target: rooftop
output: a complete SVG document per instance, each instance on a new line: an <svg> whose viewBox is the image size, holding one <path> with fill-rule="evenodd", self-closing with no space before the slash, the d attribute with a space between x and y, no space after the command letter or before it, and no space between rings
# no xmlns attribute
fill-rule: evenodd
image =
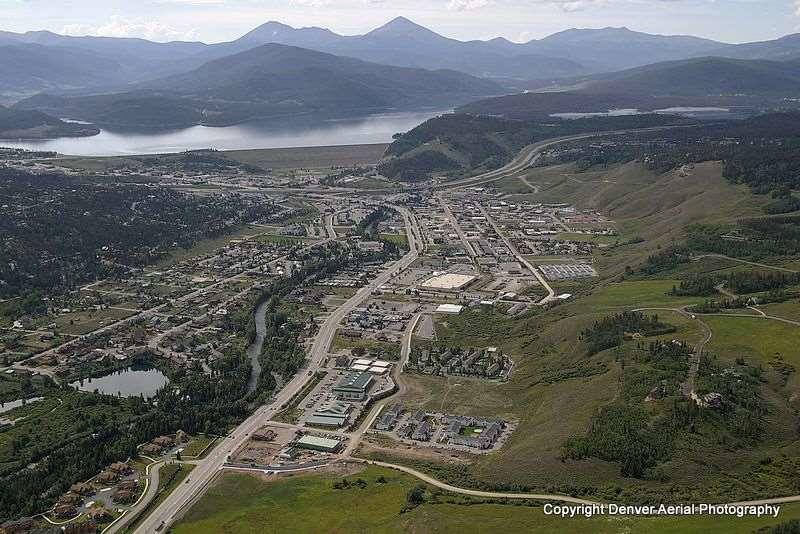
<svg viewBox="0 0 800 534"><path fill-rule="evenodd" d="M297 443L300 446L320 447L323 448L333 449L337 448L340 444L339 440L332 439L309 435L305 435L298 440Z"/></svg>
<svg viewBox="0 0 800 534"><path fill-rule="evenodd" d="M362 390L366 389L369 384L373 379L372 375L366 372L352 372L354 373L349 373L343 377L335 387L334 390L343 389L355 389Z"/></svg>

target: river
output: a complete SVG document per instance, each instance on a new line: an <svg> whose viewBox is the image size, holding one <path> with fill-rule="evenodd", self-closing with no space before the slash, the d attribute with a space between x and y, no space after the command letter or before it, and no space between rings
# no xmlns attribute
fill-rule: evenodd
<svg viewBox="0 0 800 534"><path fill-rule="evenodd" d="M301 147L385 143L391 142L393 134L400 132L406 132L430 118L439 115L442 111L429 111L374 115L365 118L324 121L315 124L295 125L279 125L252 122L226 127L214 127L198 126L178 130L140 133L103 130L99 135L90 137L16 141L10 140L0 140L0 146L33 150L55 151L62 154L82 156L116 156L178 152L188 150L211 148L222 150Z"/></svg>
<svg viewBox="0 0 800 534"><path fill-rule="evenodd" d="M256 329L256 334L255 338L247 350L247 354L250 360L252 368L251 372L247 385L247 392L252 393L256 389L262 369L259 361L259 357L262 351L266 332L265 318L269 299L258 306L254 314Z"/></svg>

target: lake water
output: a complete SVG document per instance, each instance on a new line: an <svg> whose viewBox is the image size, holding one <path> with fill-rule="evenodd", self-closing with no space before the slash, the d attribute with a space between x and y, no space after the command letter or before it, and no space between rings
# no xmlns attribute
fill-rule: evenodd
<svg viewBox="0 0 800 534"><path fill-rule="evenodd" d="M60 138L49 140L16 141L0 140L0 146L36 150L56 151L62 154L88 156L110 156L165 153L208 148L223 150L301 147L380 143L391 142L393 134L410 130L428 119L443 112L424 112L373 115L365 118L328 121L304 125L284 125L278 126L255 122L225 127L213 127L197 126L179 130L142 133L103 131L97 136L80 138Z"/></svg>
<svg viewBox="0 0 800 534"><path fill-rule="evenodd" d="M143 395L146 399L154 396L156 392L168 383L167 377L159 370L149 365L143 364L135 364L128 368L99 377L81 380L69 384L83 391L92 392L96 390L104 394L116 396L119 394L124 397L138 396Z"/></svg>
<svg viewBox="0 0 800 534"><path fill-rule="evenodd" d="M550 115L551 117L569 120L598 117L611 117L637 115L642 113L636 109L614 109L603 112L575 112L555 113Z"/></svg>

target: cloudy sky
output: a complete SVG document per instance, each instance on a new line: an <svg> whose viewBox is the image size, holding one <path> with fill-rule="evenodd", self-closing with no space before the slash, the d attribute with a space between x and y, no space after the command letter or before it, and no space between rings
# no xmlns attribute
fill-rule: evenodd
<svg viewBox="0 0 800 534"><path fill-rule="evenodd" d="M38 29L81 35L131 36L159 40L189 39L216 42L234 39L262 22L276 20L295 26L323 26L344 34L362 34L400 14L445 35L460 39L483 39L501 36L517 41L526 41L572 27L626 26L635 30L666 34L691 34L731 42L762 40L800 31L800 0L0 0L0 29L17 32Z"/></svg>

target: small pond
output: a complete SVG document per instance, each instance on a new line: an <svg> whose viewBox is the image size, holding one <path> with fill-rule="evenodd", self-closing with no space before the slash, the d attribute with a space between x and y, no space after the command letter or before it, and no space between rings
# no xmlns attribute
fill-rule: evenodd
<svg viewBox="0 0 800 534"><path fill-rule="evenodd" d="M139 396L150 399L155 393L169 382L167 377L156 368L148 364L137 363L125 369L117 370L105 375L98 377L89 378L73 382L70 385L82 391L92 392L97 391L103 394L126 397Z"/></svg>

